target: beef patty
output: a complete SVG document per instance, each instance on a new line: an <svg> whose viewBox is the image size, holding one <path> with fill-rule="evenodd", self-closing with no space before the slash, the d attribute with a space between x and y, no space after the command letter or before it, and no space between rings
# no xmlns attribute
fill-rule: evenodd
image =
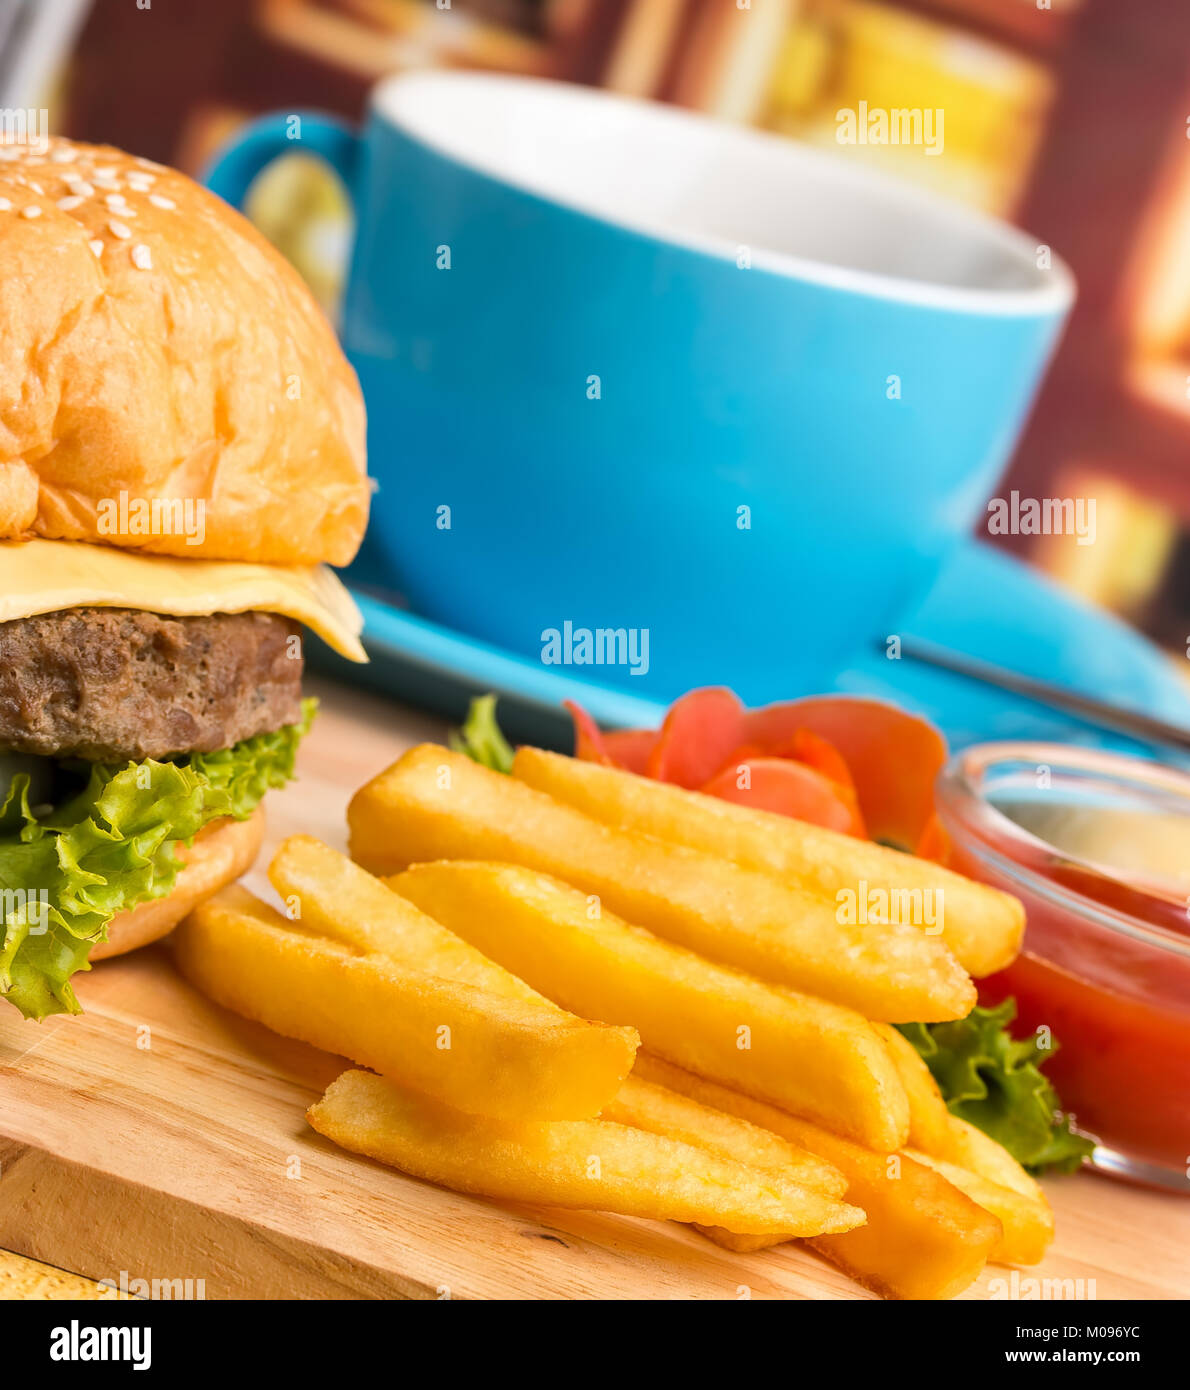
<svg viewBox="0 0 1190 1390"><path fill-rule="evenodd" d="M129 609L84 607L0 623L0 751L119 762L221 749L299 719L302 661L298 625L285 618L258 612L177 618Z"/></svg>

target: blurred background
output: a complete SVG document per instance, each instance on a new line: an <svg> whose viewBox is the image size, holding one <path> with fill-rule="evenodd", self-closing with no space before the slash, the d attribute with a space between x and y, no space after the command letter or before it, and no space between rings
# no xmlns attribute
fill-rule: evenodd
<svg viewBox="0 0 1190 1390"><path fill-rule="evenodd" d="M0 0L0 107L45 107L53 131L89 141L107 141L197 174L224 138L257 112L317 106L358 120L374 82L395 71L436 66L527 73L678 104L867 161L1024 226L1073 265L1081 293L1061 348L1000 495L1097 498L1097 544L1077 547L1047 536L994 537L1069 589L1121 615L1182 659L1190 653L1190 0L557 0ZM332 315L351 227L348 201L330 173L304 156L291 156L263 175L248 207L256 222L298 264ZM835 112L864 100L871 106L945 108L945 152L930 156L922 146L837 145Z"/></svg>

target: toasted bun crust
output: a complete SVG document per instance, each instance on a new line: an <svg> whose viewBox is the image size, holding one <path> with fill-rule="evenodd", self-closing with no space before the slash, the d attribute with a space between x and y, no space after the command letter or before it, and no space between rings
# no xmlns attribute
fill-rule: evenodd
<svg viewBox="0 0 1190 1390"><path fill-rule="evenodd" d="M123 954L155 941L169 933L191 909L223 886L237 879L250 868L259 851L264 831L264 809L259 806L248 821L225 819L213 823L200 832L189 849L181 848L178 854L186 861L169 896L147 902L116 916L109 925L107 939L90 951L89 960L95 961Z"/></svg>
<svg viewBox="0 0 1190 1390"><path fill-rule="evenodd" d="M348 563L360 545L368 513L364 411L359 387L330 327L298 274L241 215L184 175L114 149L54 140L42 153L29 145L0 148L0 540L40 536L134 547L163 554L269 563ZM190 500L192 521L161 522L148 534L132 513L162 499ZM201 529L192 502L204 502Z"/></svg>

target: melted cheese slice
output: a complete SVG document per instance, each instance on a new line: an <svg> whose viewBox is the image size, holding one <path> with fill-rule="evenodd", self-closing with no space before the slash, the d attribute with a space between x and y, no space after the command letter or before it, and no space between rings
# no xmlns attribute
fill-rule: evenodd
<svg viewBox="0 0 1190 1390"><path fill-rule="evenodd" d="M360 663L368 660L358 637L364 624L356 605L336 575L327 567L263 565L217 560L181 559L82 542L36 539L23 542L0 542L0 622L83 606L124 607L175 616L191 616L258 611L283 615L307 626L343 657Z"/></svg>

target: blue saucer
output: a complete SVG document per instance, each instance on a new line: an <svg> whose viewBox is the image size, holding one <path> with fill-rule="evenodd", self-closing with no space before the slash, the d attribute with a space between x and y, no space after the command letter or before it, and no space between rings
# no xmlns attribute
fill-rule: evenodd
<svg viewBox="0 0 1190 1390"><path fill-rule="evenodd" d="M924 601L897 626L898 632L1179 724L1190 724L1190 684L1176 672L1172 659L1122 622L1070 596L1014 558L973 541L955 554ZM364 642L373 661L368 668L351 667L322 648L314 663L345 679L459 720L474 693L497 692L501 724L513 739L570 749L572 727L560 701L574 698L606 727L656 727L668 703L558 671L450 630L355 590L365 621ZM892 660L876 651L860 653L832 684L837 691L890 699L934 721L955 749L986 740L1025 739L1071 742L1152 756L1153 749L1028 700L910 660ZM773 693L776 699L818 692L791 690ZM720 679L731 685L729 670Z"/></svg>

